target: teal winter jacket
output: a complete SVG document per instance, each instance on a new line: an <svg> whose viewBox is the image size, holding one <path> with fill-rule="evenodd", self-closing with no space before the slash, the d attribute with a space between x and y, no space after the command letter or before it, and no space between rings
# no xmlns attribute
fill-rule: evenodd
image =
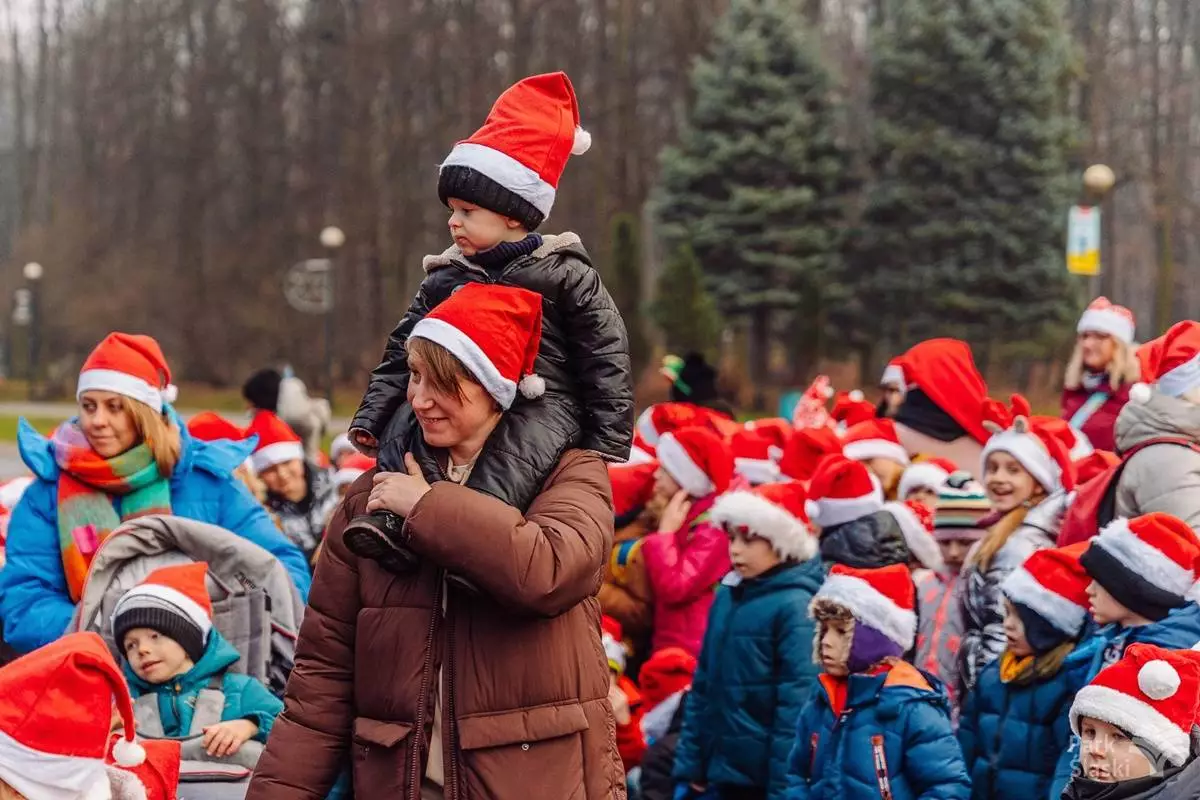
<svg viewBox="0 0 1200 800"><path fill-rule="evenodd" d="M767 788L770 797L780 797L784 788L796 721L819 672L812 658L814 627L806 611L825 574L819 557L801 564L784 564L756 579L738 581L734 572L722 582L711 610L675 756L672 775L678 782Z"/></svg>
<svg viewBox="0 0 1200 800"><path fill-rule="evenodd" d="M158 709L165 735L174 738L187 738L190 734L195 703L201 690L207 688L213 676L222 676L221 689L226 699L220 721L249 720L258 726L258 732L252 740L265 743L276 718L283 709L283 703L260 682L249 676L228 671L240 658L238 651L213 628L204 654L191 670L166 684L151 684L138 677L133 671L128 661L124 660L124 670L134 698L153 693L158 696Z"/></svg>

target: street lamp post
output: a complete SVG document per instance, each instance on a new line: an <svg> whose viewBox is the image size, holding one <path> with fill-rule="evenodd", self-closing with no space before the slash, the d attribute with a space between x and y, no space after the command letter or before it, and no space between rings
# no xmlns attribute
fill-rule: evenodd
<svg viewBox="0 0 1200 800"><path fill-rule="evenodd" d="M321 231L319 237L320 243L329 253L329 267L327 275L327 298L325 314L325 389L331 408L334 404L334 321L336 300L335 285L336 267L335 263L337 251L344 245L346 237L342 229L336 226L328 226Z"/></svg>
<svg viewBox="0 0 1200 800"><path fill-rule="evenodd" d="M42 265L37 262L28 262L23 269L23 275L29 285L29 374L28 394L31 401L37 399L37 386L40 343L40 319L39 296L38 288L44 273Z"/></svg>
<svg viewBox="0 0 1200 800"><path fill-rule="evenodd" d="M1082 182L1089 199L1097 201L1101 208L1100 226L1101 224L1100 273L1092 286L1091 294L1112 295L1115 287L1115 272L1114 225L1112 191L1116 183L1116 177L1112 168L1102 162L1089 166L1083 173Z"/></svg>

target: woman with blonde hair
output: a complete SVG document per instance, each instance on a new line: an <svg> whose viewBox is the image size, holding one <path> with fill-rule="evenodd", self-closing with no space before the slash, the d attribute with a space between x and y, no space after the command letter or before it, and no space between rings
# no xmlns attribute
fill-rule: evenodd
<svg viewBox="0 0 1200 800"><path fill-rule="evenodd" d="M83 366L77 388L79 415L59 426L48 440L22 420L18 436L20 455L36 477L14 511L8 528L7 563L0 577L0 617L3 621L5 642L24 653L56 640L68 630L93 557L107 536L126 520L152 514L170 514L214 524L238 534L271 552L287 567L302 596L306 598L311 577L302 552L285 538L233 473L249 454L251 443L196 441L181 425L170 404L175 394L167 364L157 342L149 336L112 333L97 346Z"/></svg>
<svg viewBox="0 0 1200 800"><path fill-rule="evenodd" d="M1091 303L1082 316L1077 327L1077 342L1065 375L1061 406L1063 419L1067 420L1072 428L1083 433L1094 449L1115 451L1115 422L1121 410L1129 400L1129 390L1140 378L1139 362L1134 353L1135 319L1130 309L1112 304L1106 297L1100 297Z"/></svg>

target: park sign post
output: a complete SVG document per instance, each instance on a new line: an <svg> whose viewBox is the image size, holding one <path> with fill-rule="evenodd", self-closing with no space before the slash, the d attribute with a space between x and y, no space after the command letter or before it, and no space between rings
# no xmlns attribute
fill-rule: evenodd
<svg viewBox="0 0 1200 800"><path fill-rule="evenodd" d="M1096 276L1101 272L1101 211L1096 207L1076 205L1069 210L1068 223L1066 264L1068 272L1079 275Z"/></svg>

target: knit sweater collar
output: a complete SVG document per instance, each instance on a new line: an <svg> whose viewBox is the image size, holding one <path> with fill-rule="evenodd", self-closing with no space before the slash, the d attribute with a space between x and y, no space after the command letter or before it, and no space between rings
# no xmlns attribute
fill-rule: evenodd
<svg viewBox="0 0 1200 800"><path fill-rule="evenodd" d="M490 272L497 272L502 270L518 258L531 254L541 246L543 241L541 236L536 233L530 233L523 240L512 242L502 242L491 248L468 257L470 262Z"/></svg>

